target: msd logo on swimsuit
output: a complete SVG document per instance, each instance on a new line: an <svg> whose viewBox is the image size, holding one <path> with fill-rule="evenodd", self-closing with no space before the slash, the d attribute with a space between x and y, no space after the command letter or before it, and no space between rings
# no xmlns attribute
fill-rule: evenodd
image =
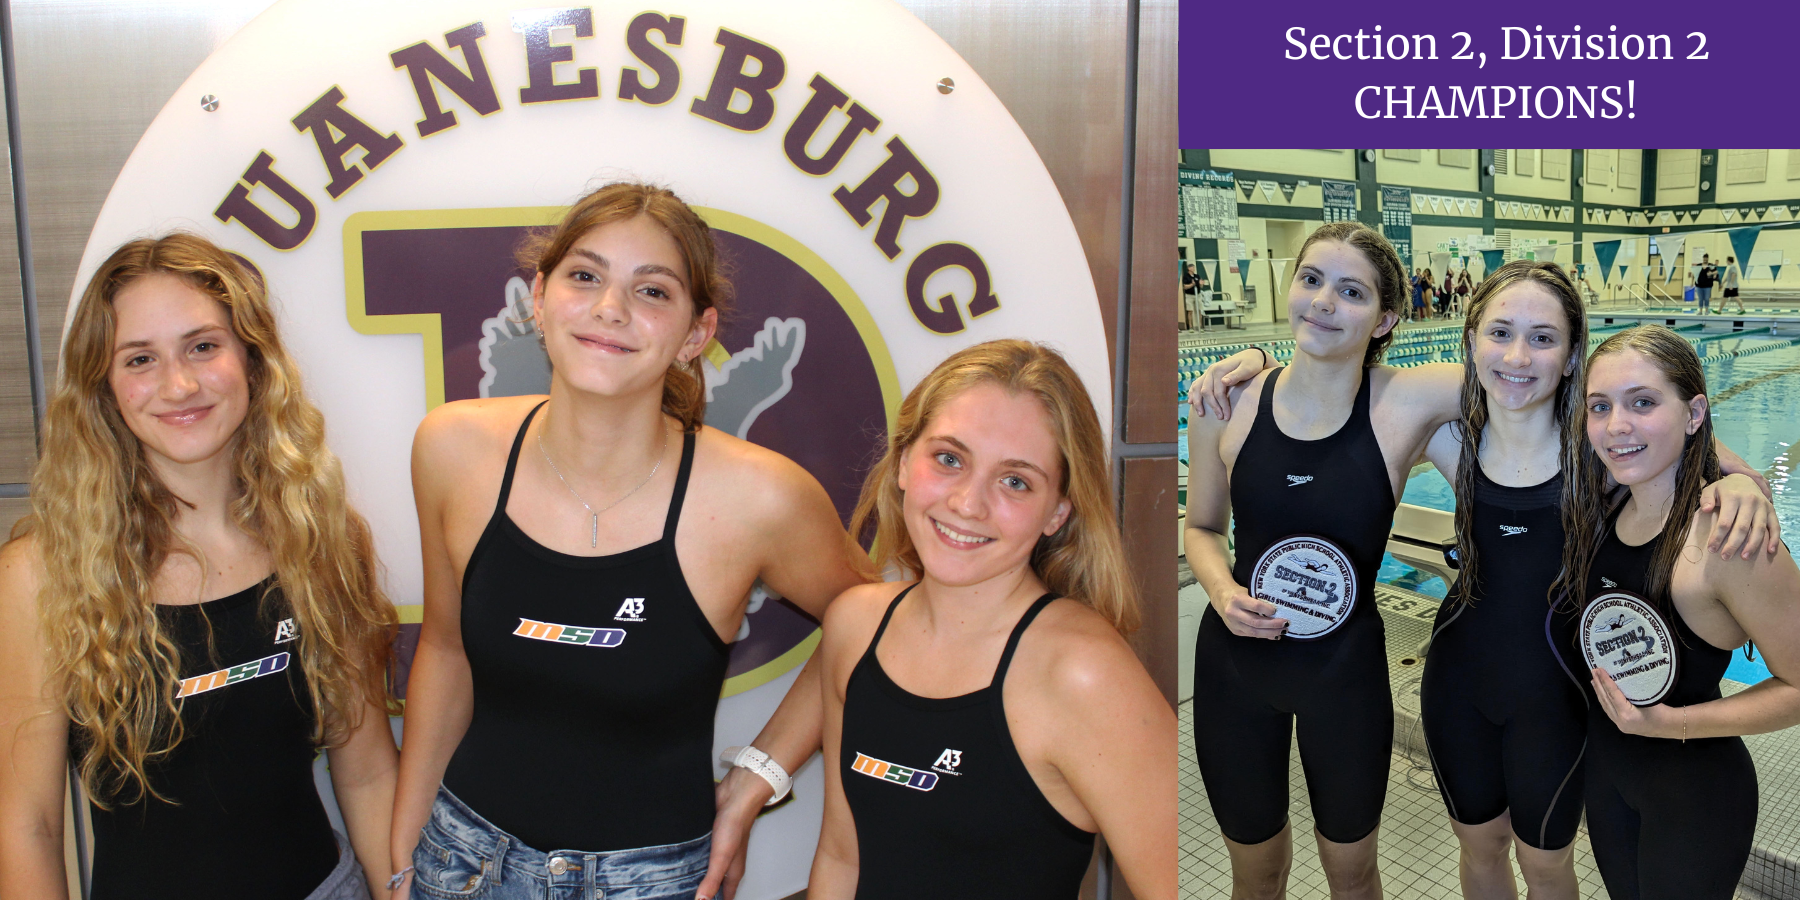
<svg viewBox="0 0 1800 900"><path fill-rule="evenodd" d="M290 653L284 652L228 668L181 680L177 698L188 697L254 678L277 673L285 670L289 665Z"/></svg>
<svg viewBox="0 0 1800 900"><path fill-rule="evenodd" d="M925 771L917 770L873 758L859 752L851 768L855 771L879 779L888 781L922 791L931 791L938 781L938 775Z"/></svg>
<svg viewBox="0 0 1800 900"><path fill-rule="evenodd" d="M521 618L519 626L514 630L513 635L539 640L599 647L615 647L621 645L626 635L625 629L609 628L591 628L550 623Z"/></svg>

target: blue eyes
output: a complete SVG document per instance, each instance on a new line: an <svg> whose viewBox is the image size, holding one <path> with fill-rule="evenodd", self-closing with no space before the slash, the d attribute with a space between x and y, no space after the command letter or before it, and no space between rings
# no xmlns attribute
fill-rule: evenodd
<svg viewBox="0 0 1800 900"><path fill-rule="evenodd" d="M933 459L946 468L959 469L963 468L963 462L955 453L948 451L938 451L933 454ZM1030 489L1030 483L1019 475L1008 475L1003 477L1002 483L1015 491L1025 491Z"/></svg>

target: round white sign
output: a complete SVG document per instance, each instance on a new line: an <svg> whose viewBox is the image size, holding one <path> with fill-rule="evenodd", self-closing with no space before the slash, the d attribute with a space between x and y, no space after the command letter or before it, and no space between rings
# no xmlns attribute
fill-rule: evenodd
<svg viewBox="0 0 1800 900"><path fill-rule="evenodd" d="M1308 535L1296 535L1281 540L1270 546L1258 560L1250 578L1249 590L1252 595L1280 607L1275 617L1288 619L1290 623L1284 636L1303 640L1323 637L1343 625L1354 609L1358 583L1353 564L1347 553L1326 538Z"/></svg>
<svg viewBox="0 0 1800 900"><path fill-rule="evenodd" d="M1673 686L1677 677L1679 657L1674 651L1673 636L1664 619L1647 600L1625 591L1610 591L1595 598L1585 607L1580 624L1582 650L1589 666L1600 668L1611 676L1627 699L1636 706L1647 706L1659 702Z"/></svg>

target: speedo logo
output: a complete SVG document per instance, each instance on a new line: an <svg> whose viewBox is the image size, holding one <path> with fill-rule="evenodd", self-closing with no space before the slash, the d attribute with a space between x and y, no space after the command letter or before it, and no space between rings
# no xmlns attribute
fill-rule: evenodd
<svg viewBox="0 0 1800 900"><path fill-rule="evenodd" d="M1528 529L1526 526L1522 526L1500 525L1499 527L1504 536L1514 536L1527 533Z"/></svg>
<svg viewBox="0 0 1800 900"><path fill-rule="evenodd" d="M1290 475L1285 476L1289 482L1288 486L1291 487L1307 483L1313 480L1313 476L1309 475Z"/></svg>
<svg viewBox="0 0 1800 900"><path fill-rule="evenodd" d="M1603 576L1600 579L1604 587L1609 588L1615 588L1619 585L1614 581Z"/></svg>
<svg viewBox="0 0 1800 900"><path fill-rule="evenodd" d="M592 628L564 625L521 618L520 623L513 633L517 636L546 641L598 647L615 647L621 645L626 635L625 629L609 628Z"/></svg>
<svg viewBox="0 0 1800 900"><path fill-rule="evenodd" d="M274 655L228 668L181 680L177 697L182 698L195 695L254 678L281 672L289 666L290 653L282 652Z"/></svg>
<svg viewBox="0 0 1800 900"><path fill-rule="evenodd" d="M930 791L936 786L939 776L931 772L918 770L879 760L859 752L852 766L852 770L875 778L888 781L922 791Z"/></svg>

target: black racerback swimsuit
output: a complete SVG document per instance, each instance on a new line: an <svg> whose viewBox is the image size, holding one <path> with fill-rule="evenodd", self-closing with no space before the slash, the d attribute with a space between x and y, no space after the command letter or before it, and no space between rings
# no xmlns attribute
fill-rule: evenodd
<svg viewBox="0 0 1800 900"><path fill-rule="evenodd" d="M1003 683L1016 648L1027 627L1057 596L1049 593L1034 602L1012 631L989 686L952 698L924 698L907 692L886 676L876 650L895 609L911 590L910 586L893 600L846 686L839 768L845 794L855 820L860 861L857 900L914 900L921 897L979 897L985 900L1077 898L1093 849L1094 835L1071 824L1046 800L1017 753L1003 709Z"/></svg>
<svg viewBox="0 0 1800 900"><path fill-rule="evenodd" d="M473 718L444 775L444 786L480 816L534 848L608 851L685 842L709 833L715 813L712 753L714 717L725 675L728 649L692 596L675 553L675 537L694 456L695 434L687 433L662 535L656 542L619 553L593 557L569 555L544 547L516 526L506 510L521 447L538 405L521 425L511 449L495 510L465 569L461 615L462 639L473 679Z"/></svg>
<svg viewBox="0 0 1800 900"><path fill-rule="evenodd" d="M340 854L313 777L315 710L304 675L293 614L272 578L230 596L194 605L156 605L155 614L180 653L182 679L178 700L184 736L169 755L146 761L148 781L164 797L115 797L111 810L90 805L95 843L91 899L96 900L223 900L246 897L303 900L332 873ZM71 728L72 749L78 752L90 743L81 729Z"/></svg>
<svg viewBox="0 0 1800 900"><path fill-rule="evenodd" d="M1330 841L1347 844L1364 838L1380 824L1392 746L1393 712L1382 619L1375 608L1372 589L1398 502L1370 418L1371 371L1365 369L1348 420L1335 434L1312 442L1286 436L1275 422L1272 399L1283 368L1266 375L1254 419L1230 478L1235 550L1234 579L1246 587L1257 559L1275 542L1298 533L1324 536L1348 553L1357 575L1356 604L1343 625L1315 640L1267 640L1233 635L1210 603L1203 615L1197 643L1194 705L1196 751L1207 794L1223 833L1235 843L1258 844L1277 835L1288 819L1289 755L1295 724L1317 829Z"/></svg>
<svg viewBox="0 0 1800 900"><path fill-rule="evenodd" d="M1587 741L1587 710L1581 691L1585 663L1574 648L1575 616L1567 609L1554 613L1547 593L1561 570L1564 535L1560 512L1562 474L1535 486L1509 487L1494 484L1476 464L1472 497L1457 501L1472 503L1474 570L1464 569L1463 578L1474 578L1472 601L1447 600L1439 607L1421 685L1422 719L1430 758L1450 816L1459 823L1478 826L1509 811L1515 835L1527 845L1544 850L1562 849L1574 840L1580 819L1583 791L1582 761Z"/></svg>
<svg viewBox="0 0 1800 900"><path fill-rule="evenodd" d="M1757 816L1758 788L1754 765L1742 739L1734 736L1680 740L1647 737L1622 733L1607 715L1588 684L1590 756L1586 796L1588 826L1596 863L1613 900L1730 900L1751 852ZM1670 707L1688 706L1721 698L1720 685L1732 652L1711 646L1691 630L1678 611L1659 609L1677 637L1677 679L1661 702ZM1648 569L1661 540L1682 540L1686 531L1672 520L1656 538L1633 548L1617 538L1616 513L1607 520L1603 539L1592 566L1587 590L1589 599L1618 587L1644 597Z"/></svg>

